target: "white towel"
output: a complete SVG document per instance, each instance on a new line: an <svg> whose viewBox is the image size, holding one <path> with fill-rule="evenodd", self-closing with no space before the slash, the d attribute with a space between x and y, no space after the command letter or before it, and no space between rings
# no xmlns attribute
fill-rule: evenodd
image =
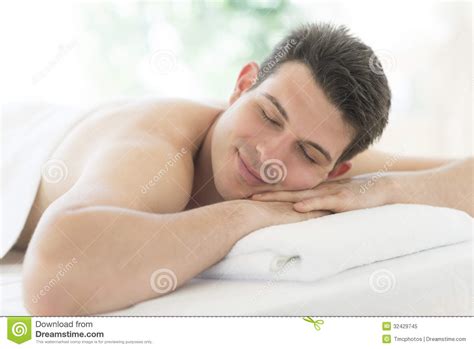
<svg viewBox="0 0 474 349"><path fill-rule="evenodd" d="M198 278L313 281L336 274L348 269L437 247L453 244L472 239L472 227L473 219L467 214L459 210L421 205L413 205L397 204L368 209L352 211L326 216L296 223L272 226L257 230L238 241L225 258L199 275Z"/></svg>
<svg viewBox="0 0 474 349"><path fill-rule="evenodd" d="M36 195L41 179L42 166L70 129L86 116L89 109L77 107L70 107L41 103L33 103L29 102L2 106L2 212L0 258L3 258L16 242L25 224Z"/></svg>

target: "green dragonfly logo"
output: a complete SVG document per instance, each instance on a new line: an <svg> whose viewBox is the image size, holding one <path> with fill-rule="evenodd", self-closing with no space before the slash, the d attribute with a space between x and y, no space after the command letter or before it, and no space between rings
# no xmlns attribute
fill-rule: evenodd
<svg viewBox="0 0 474 349"><path fill-rule="evenodd" d="M313 324L315 329L318 331L322 328L319 326L324 324L324 320L320 319L316 320L313 320L311 317L307 316L303 318L303 320L309 322Z"/></svg>

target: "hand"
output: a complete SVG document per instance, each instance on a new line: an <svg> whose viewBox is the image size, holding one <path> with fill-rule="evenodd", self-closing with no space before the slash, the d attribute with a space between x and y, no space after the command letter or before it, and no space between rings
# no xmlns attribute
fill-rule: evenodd
<svg viewBox="0 0 474 349"><path fill-rule="evenodd" d="M248 217L253 217L264 227L272 225L294 223L331 214L331 211L318 210L314 210L306 212L301 212L295 211L291 202L282 202L274 201L264 202L253 200L244 200L251 205L250 206L251 212Z"/></svg>
<svg viewBox="0 0 474 349"><path fill-rule="evenodd" d="M367 175L346 179L325 182L312 189L297 191L281 191L269 192L253 195L250 199L261 201L280 201L294 203L293 207L296 211L303 212L318 211L322 210L334 212L341 212L379 206L390 203L391 184L392 182L389 176L381 176L378 174Z"/></svg>

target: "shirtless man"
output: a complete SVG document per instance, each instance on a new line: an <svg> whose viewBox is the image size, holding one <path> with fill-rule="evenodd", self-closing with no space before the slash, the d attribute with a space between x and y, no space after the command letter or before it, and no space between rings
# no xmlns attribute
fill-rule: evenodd
<svg viewBox="0 0 474 349"><path fill-rule="evenodd" d="M298 28L280 42L261 67L252 61L242 68L227 106L220 107L183 100L149 100L117 104L98 109L70 132L51 157L68 163L68 178L58 183L42 182L17 248L27 248L24 264L24 305L34 315L86 315L120 309L164 294L153 283L157 272L166 271L174 283L171 292L223 258L237 241L253 231L270 225L297 222L331 213L398 202L427 204L457 208L472 214L472 159L453 161L398 157L389 168L391 172L369 183L367 178L353 176L380 171L390 158L390 154L366 150L382 132L386 124L390 105L390 91L383 72L371 70L371 64L378 62L370 48L348 34L345 29L319 25ZM38 292L54 278L60 265L73 265L47 292L38 296ZM265 170L267 165L279 167L281 176L275 181ZM252 195L264 192L270 192L260 198Z"/></svg>

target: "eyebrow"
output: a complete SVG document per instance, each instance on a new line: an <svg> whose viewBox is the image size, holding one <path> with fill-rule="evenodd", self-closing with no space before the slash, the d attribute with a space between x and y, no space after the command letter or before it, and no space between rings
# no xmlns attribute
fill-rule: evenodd
<svg viewBox="0 0 474 349"><path fill-rule="evenodd" d="M269 94L264 92L263 95L265 97L273 104L282 116L289 123L289 119L288 114L284 108L275 97ZM303 141L305 142L312 146L322 153L329 162L332 162L332 158L327 150L317 143L307 140Z"/></svg>

